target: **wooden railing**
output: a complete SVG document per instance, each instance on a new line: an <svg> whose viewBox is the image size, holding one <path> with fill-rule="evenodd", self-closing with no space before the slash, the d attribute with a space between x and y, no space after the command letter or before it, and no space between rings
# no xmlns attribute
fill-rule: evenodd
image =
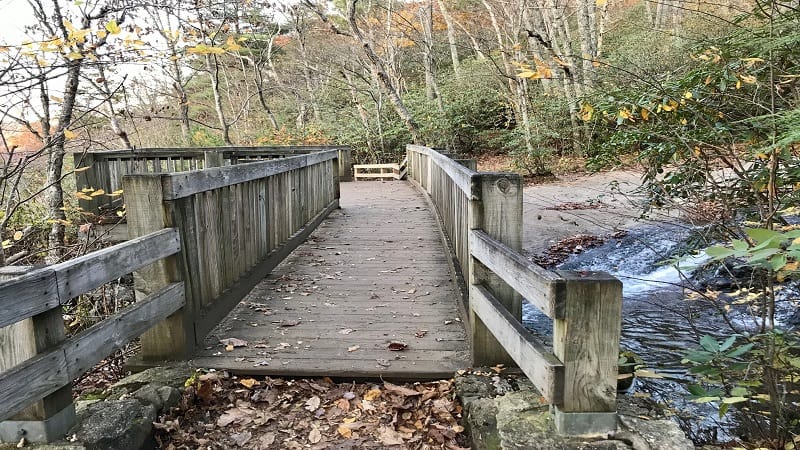
<svg viewBox="0 0 800 450"><path fill-rule="evenodd" d="M171 279L154 289L149 295L138 297L134 304L76 335L66 338L61 306L78 296L122 276L154 264L170 265L180 247L179 232L173 228L167 228L66 262L34 270L0 283L0 409L0 422L0 432L0 441L18 442L22 431L27 441L51 441L61 437L75 422L75 410L71 394L72 382L103 359L178 311L184 305L184 283Z"/></svg>
<svg viewBox="0 0 800 450"><path fill-rule="evenodd" d="M186 305L179 313L142 336L142 360L183 359L223 317L268 273L299 245L338 204L339 195L338 166L339 151L331 150L272 160L179 173L126 175L123 179L128 221L128 232L131 238L172 226L179 230L183 247L176 266L156 266L137 278L136 288L144 293L161 288L168 280L178 277L186 282Z"/></svg>
<svg viewBox="0 0 800 450"><path fill-rule="evenodd" d="M474 365L516 364L554 407L556 429L562 433L572 435L602 434L616 429L616 392L622 297L621 282L605 273L549 271L529 262L520 252L522 236L522 181L518 174L500 173L480 173L430 148L408 145L409 177L429 194L462 272L469 283L468 308L470 319L472 357ZM553 320L552 352L521 325L521 300L522 296Z"/></svg>
<svg viewBox="0 0 800 450"><path fill-rule="evenodd" d="M152 148L132 150L77 153L73 154L76 171L76 186L78 190L87 189L95 191L101 190L107 195L122 189L122 180L125 175L136 173L171 173L275 159L333 150L338 152L338 176L341 181L352 181L352 150L346 146L268 146L266 147L220 147L198 148ZM95 213L101 208L110 208L114 206L114 198L103 194L79 199L79 204L83 210ZM120 201L116 206L122 205Z"/></svg>
<svg viewBox="0 0 800 450"><path fill-rule="evenodd" d="M405 178L407 174L407 159L405 159L400 163L367 164L355 165L353 167L354 172L353 177L355 181L362 179L387 179L400 180Z"/></svg>

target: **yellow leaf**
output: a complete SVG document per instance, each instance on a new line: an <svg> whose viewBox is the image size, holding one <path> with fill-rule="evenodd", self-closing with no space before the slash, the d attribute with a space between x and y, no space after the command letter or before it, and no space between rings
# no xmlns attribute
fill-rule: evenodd
<svg viewBox="0 0 800 450"><path fill-rule="evenodd" d="M103 39L107 36L108 32L107 34L106 30L97 30L95 34L99 39Z"/></svg>
<svg viewBox="0 0 800 450"><path fill-rule="evenodd" d="M123 190L121 189L120 189L106 195L113 197L121 196L123 194Z"/></svg>
<svg viewBox="0 0 800 450"><path fill-rule="evenodd" d="M2 248L5 249L10 248L12 245L10 240L3 240L2 243Z"/></svg>
<svg viewBox="0 0 800 450"><path fill-rule="evenodd" d="M598 7L602 7L606 5L607 4L607 0L596 0L596 6Z"/></svg>
<svg viewBox="0 0 800 450"><path fill-rule="evenodd" d="M688 91L684 93L683 97L686 99L691 99L693 98L693 94L690 92Z"/></svg>
<svg viewBox="0 0 800 450"><path fill-rule="evenodd" d="M186 49L187 53L192 54L224 54L225 50L223 48L217 47L209 46L205 44L199 44L193 47L189 47Z"/></svg>
<svg viewBox="0 0 800 450"><path fill-rule="evenodd" d="M77 192L73 195L75 195L75 197L81 200L88 200L86 201L92 200L92 197L89 196L81 192Z"/></svg>
<svg viewBox="0 0 800 450"><path fill-rule="evenodd" d="M105 25L105 29L110 33L113 35L120 33L121 30L119 26L115 20L111 20Z"/></svg>
<svg viewBox="0 0 800 450"><path fill-rule="evenodd" d="M16 242L17 241L21 240L24 236L23 232L21 231L16 231L13 236L13 238Z"/></svg>
<svg viewBox="0 0 800 450"><path fill-rule="evenodd" d="M348 439L352 437L352 430L349 428L344 426L340 426L337 428L337 432L343 437Z"/></svg>
<svg viewBox="0 0 800 450"><path fill-rule="evenodd" d="M371 389L373 390L369 390L364 396L364 400L372 401L380 396L382 390L378 389Z"/></svg>
<svg viewBox="0 0 800 450"><path fill-rule="evenodd" d="M539 77L539 75L538 71L535 71L527 70L517 74L517 77L522 78L535 79Z"/></svg>
<svg viewBox="0 0 800 450"><path fill-rule="evenodd" d="M643 122L649 120L650 111L646 109L642 108L640 112Z"/></svg>
<svg viewBox="0 0 800 450"><path fill-rule="evenodd" d="M683 125L687 125L687 123L688 123L686 118L682 118L680 121L681 124Z"/></svg>
<svg viewBox="0 0 800 450"><path fill-rule="evenodd" d="M83 172L90 169L92 167L90 166L85 166L83 167L79 167L74 169L74 172L78 173Z"/></svg>
<svg viewBox="0 0 800 450"><path fill-rule="evenodd" d="M619 110L618 115L620 118L633 121L632 115L630 111L626 108L621 108L623 109Z"/></svg>
<svg viewBox="0 0 800 450"><path fill-rule="evenodd" d="M737 80L735 87L738 91L741 87L741 80Z"/></svg>
<svg viewBox="0 0 800 450"><path fill-rule="evenodd" d="M237 44L233 36L229 36L227 40L226 41L225 45L229 51L236 52L240 50L241 49L241 45Z"/></svg>
<svg viewBox="0 0 800 450"><path fill-rule="evenodd" d="M65 139L69 139L67 140L73 139L77 137L77 134L74 132L68 129L64 129L63 131Z"/></svg>
<svg viewBox="0 0 800 450"><path fill-rule="evenodd" d="M89 194L93 197L99 196L105 194L105 192L103 189L99 189Z"/></svg>
<svg viewBox="0 0 800 450"><path fill-rule="evenodd" d="M739 78L741 81L747 84L754 84L758 81L757 80L754 76L750 75L740 75Z"/></svg>
<svg viewBox="0 0 800 450"><path fill-rule="evenodd" d="M67 58L72 61L72 60L76 60L84 58L82 54L78 52L73 51L67 54Z"/></svg>
<svg viewBox="0 0 800 450"><path fill-rule="evenodd" d="M63 98L52 95L50 95L49 98L53 101L57 103L63 103Z"/></svg>
<svg viewBox="0 0 800 450"><path fill-rule="evenodd" d="M248 378L240 380L240 384L241 384L249 389L251 389L255 386L261 385L260 384L260 382L252 378Z"/></svg>
<svg viewBox="0 0 800 450"><path fill-rule="evenodd" d="M593 116L594 108L589 104L584 103L582 107L580 112L581 118L584 121L589 121L591 120Z"/></svg>

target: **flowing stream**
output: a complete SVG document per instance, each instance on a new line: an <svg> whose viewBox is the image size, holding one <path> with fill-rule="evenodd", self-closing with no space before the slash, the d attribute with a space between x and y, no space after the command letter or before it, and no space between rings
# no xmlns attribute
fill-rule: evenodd
<svg viewBox="0 0 800 450"><path fill-rule="evenodd" d="M623 320L621 346L641 357L648 369L665 378L637 378L628 394L648 397L675 410L677 420L683 422L685 431L699 439L727 439L729 424L719 422L716 408L711 405L698 405L687 400L688 392L685 387L689 379L686 366L680 363L685 350L697 347L699 339L703 334L718 335L725 332L726 325L711 307L704 303L686 300L686 282L694 267L706 261L705 255L680 261L681 271L676 270L674 259L686 252L686 244L692 230L676 225L647 225L630 231L624 238L607 242L601 246L573 256L558 269L606 271L618 277L623 283ZM552 322L526 302L523 311L523 324L535 334L549 337L552 332Z"/></svg>

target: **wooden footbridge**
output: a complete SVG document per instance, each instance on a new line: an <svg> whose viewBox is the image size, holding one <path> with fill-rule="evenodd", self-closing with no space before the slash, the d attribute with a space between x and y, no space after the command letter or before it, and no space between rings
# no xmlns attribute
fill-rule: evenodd
<svg viewBox="0 0 800 450"><path fill-rule="evenodd" d="M605 433L615 428L617 362L621 316L621 283L603 273L546 271L521 256L522 181L517 174L476 172L474 161L454 159L431 148L409 145L405 165L380 169L375 178L399 178L407 169L408 181L350 182L353 164L347 147L167 149L75 155L79 188L90 188L92 193L123 191L129 240L71 261L18 274L0 284L0 421L0 440L24 428L30 440L51 440L63 434L75 418L70 392L72 381L114 350L139 337L142 349L132 365L145 366L183 359L200 368L228 369L239 373L312 377L419 379L445 378L471 366L503 364L519 367L554 406L556 425L561 432L571 434ZM60 306L82 294L133 271L137 303L76 336L65 337ZM553 342L541 343L520 324L523 297L553 319ZM113 197L88 195L83 205L87 210L114 207Z"/></svg>

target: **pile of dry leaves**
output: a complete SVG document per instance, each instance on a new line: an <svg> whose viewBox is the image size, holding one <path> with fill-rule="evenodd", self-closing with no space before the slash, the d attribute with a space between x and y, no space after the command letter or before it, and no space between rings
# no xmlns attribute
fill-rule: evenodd
<svg viewBox="0 0 800 450"><path fill-rule="evenodd" d="M287 380L275 378L240 378L217 372L196 375L189 381L180 405L156 423L156 439L161 449L210 449L233 448L264 449L351 449L373 448L465 450L466 440L459 422L461 407L454 398L453 380L397 385L387 382L377 384L335 383L329 378L318 380Z"/></svg>

